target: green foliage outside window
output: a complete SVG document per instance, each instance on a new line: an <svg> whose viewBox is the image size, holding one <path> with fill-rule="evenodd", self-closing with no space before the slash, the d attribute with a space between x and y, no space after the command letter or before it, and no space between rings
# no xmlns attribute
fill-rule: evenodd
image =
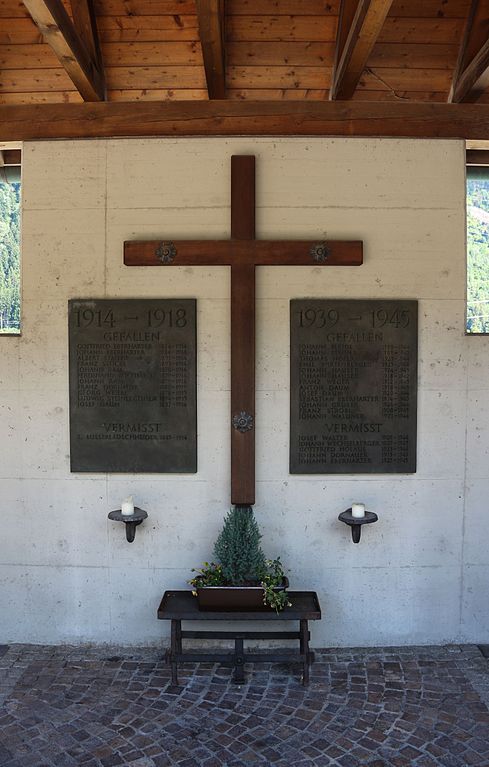
<svg viewBox="0 0 489 767"><path fill-rule="evenodd" d="M467 333L489 333L489 168L475 167L469 167L467 175L467 316L466 327Z"/></svg>
<svg viewBox="0 0 489 767"><path fill-rule="evenodd" d="M20 183L0 183L0 333L20 333Z"/></svg>

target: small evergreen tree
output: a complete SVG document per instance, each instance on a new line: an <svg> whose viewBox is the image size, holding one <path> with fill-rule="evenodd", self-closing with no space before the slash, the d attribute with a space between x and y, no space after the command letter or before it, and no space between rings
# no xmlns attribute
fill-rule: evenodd
<svg viewBox="0 0 489 767"><path fill-rule="evenodd" d="M230 510L225 519L223 528L217 539L214 549L214 553L221 565L223 574L227 581L234 585L243 585L249 582L261 581L266 570L265 558L260 546L261 535L251 506L237 506Z"/></svg>

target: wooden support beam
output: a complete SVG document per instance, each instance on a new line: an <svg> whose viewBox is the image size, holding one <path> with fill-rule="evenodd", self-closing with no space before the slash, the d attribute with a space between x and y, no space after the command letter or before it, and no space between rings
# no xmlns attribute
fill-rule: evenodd
<svg viewBox="0 0 489 767"><path fill-rule="evenodd" d="M105 97L105 81L99 51L93 8L90 0L74 0L74 21L72 22L60 0L24 0L24 4L46 41L56 54L64 68L85 101L103 101Z"/></svg>
<svg viewBox="0 0 489 767"><path fill-rule="evenodd" d="M348 36L354 20L358 5L358 0L342 0L340 4L334 56L332 75L332 82L334 82L337 75L338 69Z"/></svg>
<svg viewBox="0 0 489 767"><path fill-rule="evenodd" d="M448 98L448 103L457 103L463 101L476 101L468 94L464 94L460 85L461 78L480 52L489 37L489 0L471 0L466 22L453 75L451 88ZM465 77L465 85L469 82Z"/></svg>
<svg viewBox="0 0 489 767"><path fill-rule="evenodd" d="M370 54L379 36L393 0L342 0L337 37L336 65L334 69L330 91L330 100L343 100L350 99L355 91Z"/></svg>
<svg viewBox="0 0 489 767"><path fill-rule="evenodd" d="M94 61L98 71L103 73L103 68L102 57L98 34L95 9L93 0L71 0L71 7L74 27L86 47L90 57Z"/></svg>
<svg viewBox="0 0 489 767"><path fill-rule="evenodd" d="M472 0L469 10L462 40L453 76L451 89L448 98L448 103L474 102L478 99L489 85L489 0Z"/></svg>
<svg viewBox="0 0 489 767"><path fill-rule="evenodd" d="M17 141L56 138L91 138L145 136L173 137L178 136L333 136L439 138L456 138L478 140L489 140L489 104L456 104L405 102L329 102L323 101L245 102L221 101L159 102L113 102L86 104L12 105L0 105L0 141Z"/></svg>
<svg viewBox="0 0 489 767"><path fill-rule="evenodd" d="M226 95L225 74L225 46L224 23L224 0L196 0L196 4L200 37L209 99L224 99Z"/></svg>
<svg viewBox="0 0 489 767"><path fill-rule="evenodd" d="M460 77L453 91L452 100L454 103L467 102L476 102L484 93L489 86L489 41L488 39L479 52L467 67Z"/></svg>

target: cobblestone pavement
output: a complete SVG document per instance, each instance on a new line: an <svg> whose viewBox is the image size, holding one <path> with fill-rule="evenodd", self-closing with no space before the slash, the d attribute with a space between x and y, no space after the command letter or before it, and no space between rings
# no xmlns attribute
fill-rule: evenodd
<svg viewBox="0 0 489 767"><path fill-rule="evenodd" d="M17 645L0 649L0 766L5 767L110 767L121 765L135 767L209 767L255 765L360 767L489 767L489 663L476 647L401 648L317 651L309 688L300 686L300 667L263 664L247 667L247 683L239 688L231 683L231 670L212 664L186 664L180 674L180 687L171 687L169 670L155 649L76 648Z"/></svg>

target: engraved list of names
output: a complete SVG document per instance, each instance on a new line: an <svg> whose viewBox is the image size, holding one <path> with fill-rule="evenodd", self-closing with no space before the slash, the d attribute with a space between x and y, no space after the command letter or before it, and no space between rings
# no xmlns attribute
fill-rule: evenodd
<svg viewBox="0 0 489 767"><path fill-rule="evenodd" d="M417 301L328 300L299 299L291 301L291 415L290 472L296 474L375 473L408 473L416 471L417 373Z"/></svg>
<svg viewBox="0 0 489 767"><path fill-rule="evenodd" d="M79 472L193 472L197 471L196 442L196 302L190 299L138 300L73 300L69 302L70 370L70 418L71 470Z"/></svg>

